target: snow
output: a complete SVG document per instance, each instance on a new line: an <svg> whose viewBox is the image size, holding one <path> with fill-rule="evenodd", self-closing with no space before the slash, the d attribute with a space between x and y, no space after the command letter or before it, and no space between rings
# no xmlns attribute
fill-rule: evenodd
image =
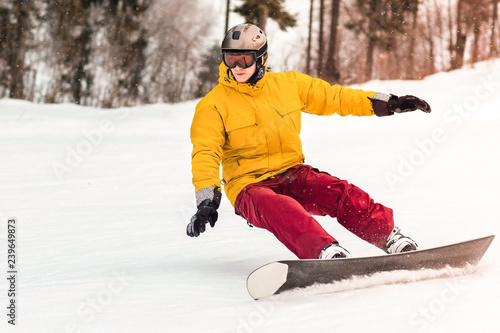
<svg viewBox="0 0 500 333"><path fill-rule="evenodd" d="M268 232L247 226L244 220L235 215L227 199L223 199L217 225L196 239L185 236L185 227L195 209L191 181L189 129L196 101L172 105L164 104L112 110L103 110L71 105L42 105L4 98L0 102L0 213L1 268L7 275L6 234L8 218L17 217L18 270L16 327L7 324L8 280L0 278L1 332L305 332L459 332L496 331L500 300L500 243L496 239L478 267L459 270L385 273L277 296L256 302L248 296L245 284L247 275L258 266L274 260L295 258ZM417 112L385 118L369 117L322 117L304 115L302 136L307 163L359 185L379 201L393 208L398 226L425 248L499 233L498 204L500 181L500 60L495 60L457 71L437 74L420 81L371 81L356 88L424 97L433 107L432 114ZM378 250L354 237L329 218L317 218L355 257L382 253Z"/></svg>

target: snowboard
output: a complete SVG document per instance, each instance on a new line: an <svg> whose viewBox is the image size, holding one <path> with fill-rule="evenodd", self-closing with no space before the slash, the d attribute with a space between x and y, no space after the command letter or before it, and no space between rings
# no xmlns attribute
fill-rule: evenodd
<svg viewBox="0 0 500 333"><path fill-rule="evenodd" d="M460 268L469 265L477 265L494 239L494 235L444 246L402 253L365 257L356 257L321 260L314 259L310 260L286 260L271 262L256 269L247 277L247 288L250 296L257 300L261 298L270 296L294 289L307 287L316 284L328 284L350 278L354 276L368 276L380 272L403 270L414 271L424 269L441 269L447 267Z"/></svg>

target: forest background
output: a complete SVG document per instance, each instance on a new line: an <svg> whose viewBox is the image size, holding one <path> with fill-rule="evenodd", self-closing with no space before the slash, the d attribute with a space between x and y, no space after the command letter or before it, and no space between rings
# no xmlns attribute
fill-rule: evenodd
<svg viewBox="0 0 500 333"><path fill-rule="evenodd" d="M499 0L371 0L314 0L297 2L292 0L9 0L3 0L0 6L0 96L45 103L72 103L107 108L155 103L175 103L202 97L217 83L221 39L232 23L251 22L259 25L269 36L275 36L275 30L298 36L285 47L270 49L270 70L297 70L324 79L333 84L349 85L375 79L420 79L435 72L454 70L466 65L500 56ZM237 14L241 21L229 20ZM302 36L297 31L308 32Z"/></svg>

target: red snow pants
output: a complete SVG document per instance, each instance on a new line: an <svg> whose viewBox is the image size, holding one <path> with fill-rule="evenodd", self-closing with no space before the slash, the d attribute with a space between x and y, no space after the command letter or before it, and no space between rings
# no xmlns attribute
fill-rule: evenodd
<svg viewBox="0 0 500 333"><path fill-rule="evenodd" d="M377 203L365 192L356 186L313 168L308 165L298 165L272 178L246 186L238 195L235 204L235 212L243 217L253 226L266 229L271 232L290 250L300 259L316 259L325 246L335 241L311 215L317 215L335 217L341 225L362 239L378 247L382 247L394 226L393 213L391 209Z"/></svg>

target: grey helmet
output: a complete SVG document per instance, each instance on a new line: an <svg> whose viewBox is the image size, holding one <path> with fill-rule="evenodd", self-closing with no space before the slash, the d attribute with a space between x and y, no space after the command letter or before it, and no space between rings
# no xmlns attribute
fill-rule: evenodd
<svg viewBox="0 0 500 333"><path fill-rule="evenodd" d="M255 52L255 59L257 66L256 74L249 80L249 83L255 83L263 77L266 70L266 64L268 55L267 52L268 45L267 44L267 38L262 29L255 25L251 24L240 24L229 29L222 43L221 48L223 59L225 53Z"/></svg>
<svg viewBox="0 0 500 333"><path fill-rule="evenodd" d="M267 56L267 38L264 32L258 27L252 24L240 24L228 30L221 46L222 52L235 52L256 51L257 60L258 58Z"/></svg>

